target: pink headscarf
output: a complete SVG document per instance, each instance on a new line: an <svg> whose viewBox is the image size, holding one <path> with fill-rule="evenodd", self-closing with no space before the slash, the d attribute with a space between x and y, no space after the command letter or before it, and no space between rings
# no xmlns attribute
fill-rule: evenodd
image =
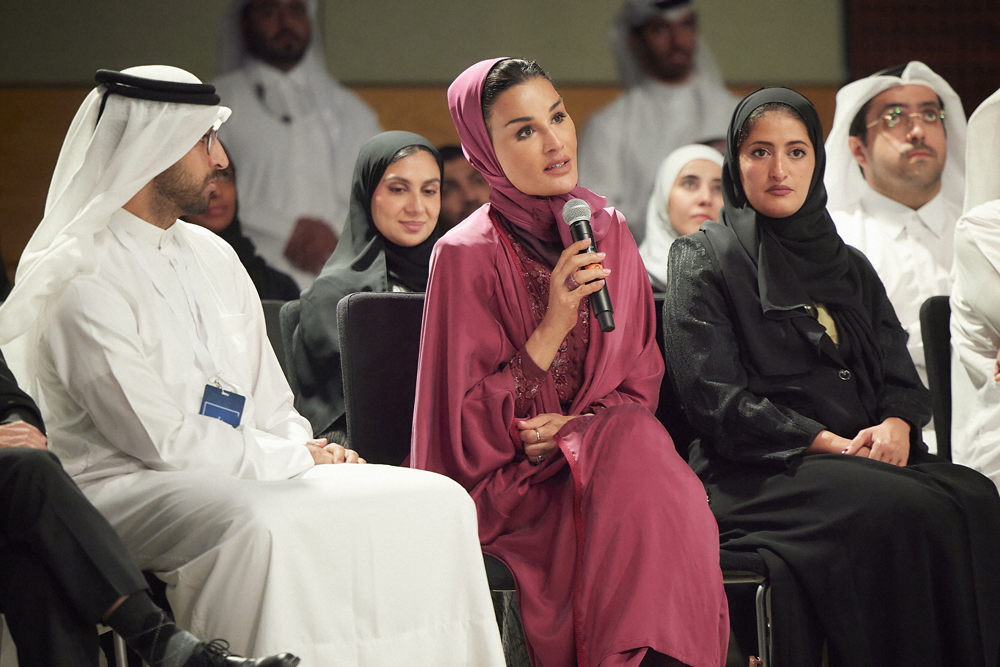
<svg viewBox="0 0 1000 667"><path fill-rule="evenodd" d="M490 202L507 220L540 240L551 242L561 241L565 247L573 243L568 225L562 223L562 210L564 203L574 198L584 199L592 209L591 223L595 237L599 242L607 232L611 221L611 213L605 209L607 199L578 185L567 194L544 197L528 195L515 188L505 175L496 154L484 120L482 106L482 91L485 80L493 66L506 58L495 58L474 64L457 77L448 90L449 109L467 159L486 179L492 187Z"/></svg>
<svg viewBox="0 0 1000 667"><path fill-rule="evenodd" d="M677 454L668 435L653 416L664 370L650 282L626 222L598 196L578 186L569 194L539 198L520 193L503 175L484 124L480 99L483 83L495 59L470 67L449 88L449 105L468 159L493 186L490 206L481 208L435 243L424 310L414 411L411 464L415 467L444 474L459 482L475 501L483 551L506 562L515 578L531 664L544 666L621 664L648 645L696 665L722 665L728 634L727 608L718 565L718 531L699 480ZM518 253L506 240L505 232L517 233L553 248L570 243L568 226L560 222L562 203L577 196L593 206L592 226L613 272L607 288L616 307L616 330L605 333L592 326L589 343L583 350L583 381L568 409L562 408L554 374L548 372L522 415L510 362L524 347L544 315L535 310ZM526 458L514 422L546 413L593 415L568 422L556 436L560 451L536 466ZM642 511L620 513L608 508L637 507ZM628 563L609 575L608 563Z"/></svg>

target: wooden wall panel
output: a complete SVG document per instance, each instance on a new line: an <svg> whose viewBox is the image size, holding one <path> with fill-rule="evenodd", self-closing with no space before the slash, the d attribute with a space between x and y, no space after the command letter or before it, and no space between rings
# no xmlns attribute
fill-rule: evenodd
<svg viewBox="0 0 1000 667"><path fill-rule="evenodd" d="M851 80L864 77L882 69L915 60L923 61L948 81L961 98L966 112L969 116L980 103L1000 86L1000 51L997 47L997 36L1000 32L1000 4L994 0L845 0L847 50Z"/></svg>
<svg viewBox="0 0 1000 667"><path fill-rule="evenodd" d="M66 132L73 116L90 88L37 89L33 88L0 88L0 248L9 273L12 277L20 254L42 216L48 185ZM458 142L446 105L446 88L442 86L370 87L354 89L378 113L383 128L412 131L421 134L437 145ZM617 86L565 86L559 87L578 128L582 128L593 113L612 101L621 93ZM827 131L832 121L836 87L795 87L814 102ZM757 86L733 87L733 92L741 96L753 91Z"/></svg>
<svg viewBox="0 0 1000 667"><path fill-rule="evenodd" d="M48 185L66 132L77 109L87 93L88 89L0 89L0 248L11 279L19 256L42 216Z"/></svg>

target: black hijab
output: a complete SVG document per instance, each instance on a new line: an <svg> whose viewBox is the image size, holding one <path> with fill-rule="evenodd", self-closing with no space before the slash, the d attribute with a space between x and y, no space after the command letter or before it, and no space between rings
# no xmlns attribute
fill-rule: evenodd
<svg viewBox="0 0 1000 667"><path fill-rule="evenodd" d="M736 108L727 136L727 153L723 169L723 192L724 204L719 221L732 228L747 252L757 260L759 293L763 310L772 317L783 317L785 313L820 303L856 308L860 307L859 276L826 208L827 196L823 180L826 160L821 123L811 102L795 91L785 88L764 88L746 97ZM803 119L815 153L815 167L806 200L798 211L784 219L771 218L755 210L746 198L741 181L738 147L739 134L748 117L759 107L775 102L790 106Z"/></svg>
<svg viewBox="0 0 1000 667"><path fill-rule="evenodd" d="M727 135L728 149L723 169L723 206L719 222L733 233L728 237L740 250L736 253L720 253L731 258L741 254L741 261L721 261L720 270L735 304L749 319L788 322L813 351L814 358L821 354L825 330L815 320L813 309L818 302L826 306L836 322L842 348L850 351L863 403L873 407L882 381L883 359L870 317L862 301L862 281L855 257L841 239L826 208L827 196L823 180L826 160L821 124L813 104L799 93L785 88L763 88L745 98L736 109ZM785 218L771 218L755 210L747 199L741 181L738 142L743 124L756 109L769 103L781 103L795 110L802 117L815 154L815 166L807 197L798 211ZM793 341L776 337L774 326L744 326L741 331L758 367L776 374L791 374L802 370L799 364L805 362L795 351L801 348ZM751 284L755 273L757 290Z"/></svg>
<svg viewBox="0 0 1000 667"><path fill-rule="evenodd" d="M443 176L443 161L435 147L420 135L399 131L390 131L375 136L361 148L355 167L348 219L336 249L316 281L341 286L342 295L360 291L387 292L390 283L398 284L411 291L426 291L431 250L440 234L438 226L425 241L414 247L400 246L389 241L376 228L371 211L372 198L394 155L407 146L420 146L427 149L436 160Z"/></svg>
<svg viewBox="0 0 1000 667"><path fill-rule="evenodd" d="M403 247L389 241L378 231L372 218L371 203L375 191L396 153L409 146L425 147L436 160L443 179L443 161L437 150L424 137L408 132L392 131L376 135L361 148L355 167L349 215L337 247L313 285L302 294L300 323L294 334L292 359L300 388L294 407L312 423L316 435L326 432L345 414L340 362L340 349L337 319L337 304L348 294L365 291L388 292L394 284L413 291L426 291L431 251L441 233L438 226L425 241L415 247Z"/></svg>

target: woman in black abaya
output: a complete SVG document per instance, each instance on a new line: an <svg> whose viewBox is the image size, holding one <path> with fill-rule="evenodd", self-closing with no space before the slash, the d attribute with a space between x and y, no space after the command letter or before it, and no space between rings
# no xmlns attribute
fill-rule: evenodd
<svg viewBox="0 0 1000 667"><path fill-rule="evenodd" d="M886 667L898 665L996 665L1000 648L1000 497L988 478L928 454L919 432L930 416L930 399L907 353L905 336L876 273L862 253L843 245L825 208L823 132L812 103L792 90L777 88L756 91L737 107L728 135L728 152L723 172L724 204L720 223L706 223L698 233L680 238L671 247L664 318L667 361L690 420L701 435L691 448L691 463L706 485L725 549L756 551L766 560L772 578L775 666L819 664L823 639L829 642L830 665Z"/></svg>

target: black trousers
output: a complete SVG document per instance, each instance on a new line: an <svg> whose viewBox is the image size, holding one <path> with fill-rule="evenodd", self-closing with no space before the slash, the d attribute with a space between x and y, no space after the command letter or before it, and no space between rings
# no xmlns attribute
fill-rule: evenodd
<svg viewBox="0 0 1000 667"><path fill-rule="evenodd" d="M0 606L17 647L19 663L25 667L98 665L97 623L115 601L148 587L117 534L61 467L59 460L50 452L24 448L0 448Z"/></svg>

